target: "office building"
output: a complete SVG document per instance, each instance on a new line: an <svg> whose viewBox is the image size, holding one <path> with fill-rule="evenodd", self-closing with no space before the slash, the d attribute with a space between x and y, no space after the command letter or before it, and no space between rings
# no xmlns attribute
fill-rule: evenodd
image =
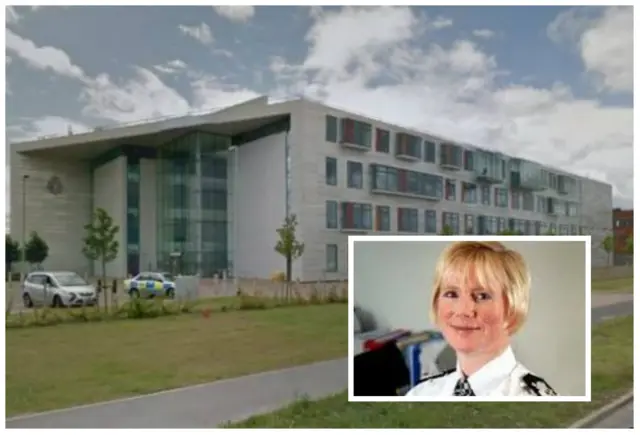
<svg viewBox="0 0 640 435"><path fill-rule="evenodd" d="M13 144L11 162L11 232L16 241L35 229L50 245L50 254L44 267L93 273L100 271L82 256L83 228L95 208L104 208L119 226L120 255L106 267L108 276L122 276L143 269L167 269L172 254L181 254L183 271L208 276L226 269L241 277L268 277L276 270L284 270L284 260L274 249L278 229L287 213L298 215L298 237L307 245L303 256L294 263L293 275L302 280L333 280L347 277L347 234L437 234L446 226L456 233L492 234L509 228L527 234L543 234L549 230L562 234L592 234L593 240L592 264L606 264L607 255L600 247L601 239L611 227L612 186L535 163L353 114L303 99L270 104L263 97L213 113L100 129L90 132Z"/></svg>

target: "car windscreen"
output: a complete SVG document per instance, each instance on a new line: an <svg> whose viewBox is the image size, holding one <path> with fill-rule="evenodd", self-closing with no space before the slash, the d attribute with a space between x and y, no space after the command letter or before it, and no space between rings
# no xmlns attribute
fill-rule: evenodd
<svg viewBox="0 0 640 435"><path fill-rule="evenodd" d="M58 273L53 275L60 286L66 287L73 286L85 286L89 284L79 275L74 273Z"/></svg>
<svg viewBox="0 0 640 435"><path fill-rule="evenodd" d="M174 281L174 278L172 274L168 273L164 273L162 274L161 274L165 281Z"/></svg>

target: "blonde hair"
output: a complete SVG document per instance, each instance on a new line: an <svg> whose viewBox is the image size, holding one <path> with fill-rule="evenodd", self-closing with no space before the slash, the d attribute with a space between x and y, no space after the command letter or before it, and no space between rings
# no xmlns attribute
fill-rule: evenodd
<svg viewBox="0 0 640 435"><path fill-rule="evenodd" d="M522 255L517 252L507 249L501 242L489 241L467 241L454 243L446 249L440 257L436 266L433 291L432 291L430 316L433 322L437 324L437 314L436 307L445 277L452 273L459 276L468 277L472 268L479 283L485 288L499 287L507 302L507 314L509 335L513 335L519 330L525 321L528 313L531 282L531 275Z"/></svg>

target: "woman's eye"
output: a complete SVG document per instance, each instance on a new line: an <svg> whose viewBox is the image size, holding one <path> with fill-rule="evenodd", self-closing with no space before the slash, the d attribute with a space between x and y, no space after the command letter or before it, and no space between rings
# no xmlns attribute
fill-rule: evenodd
<svg viewBox="0 0 640 435"><path fill-rule="evenodd" d="M452 291L445 291L442 296L448 298L455 298L457 296L456 292Z"/></svg>
<svg viewBox="0 0 640 435"><path fill-rule="evenodd" d="M487 300L491 300L492 298L490 294L485 292L481 292L481 293L476 294L476 299L482 301Z"/></svg>

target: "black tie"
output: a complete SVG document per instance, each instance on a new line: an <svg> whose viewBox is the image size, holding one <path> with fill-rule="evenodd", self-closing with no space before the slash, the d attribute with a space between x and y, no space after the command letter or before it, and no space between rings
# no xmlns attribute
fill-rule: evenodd
<svg viewBox="0 0 640 435"><path fill-rule="evenodd" d="M470 384L467 379L468 378L464 376L458 380L455 386L453 396L476 396L472 389Z"/></svg>

